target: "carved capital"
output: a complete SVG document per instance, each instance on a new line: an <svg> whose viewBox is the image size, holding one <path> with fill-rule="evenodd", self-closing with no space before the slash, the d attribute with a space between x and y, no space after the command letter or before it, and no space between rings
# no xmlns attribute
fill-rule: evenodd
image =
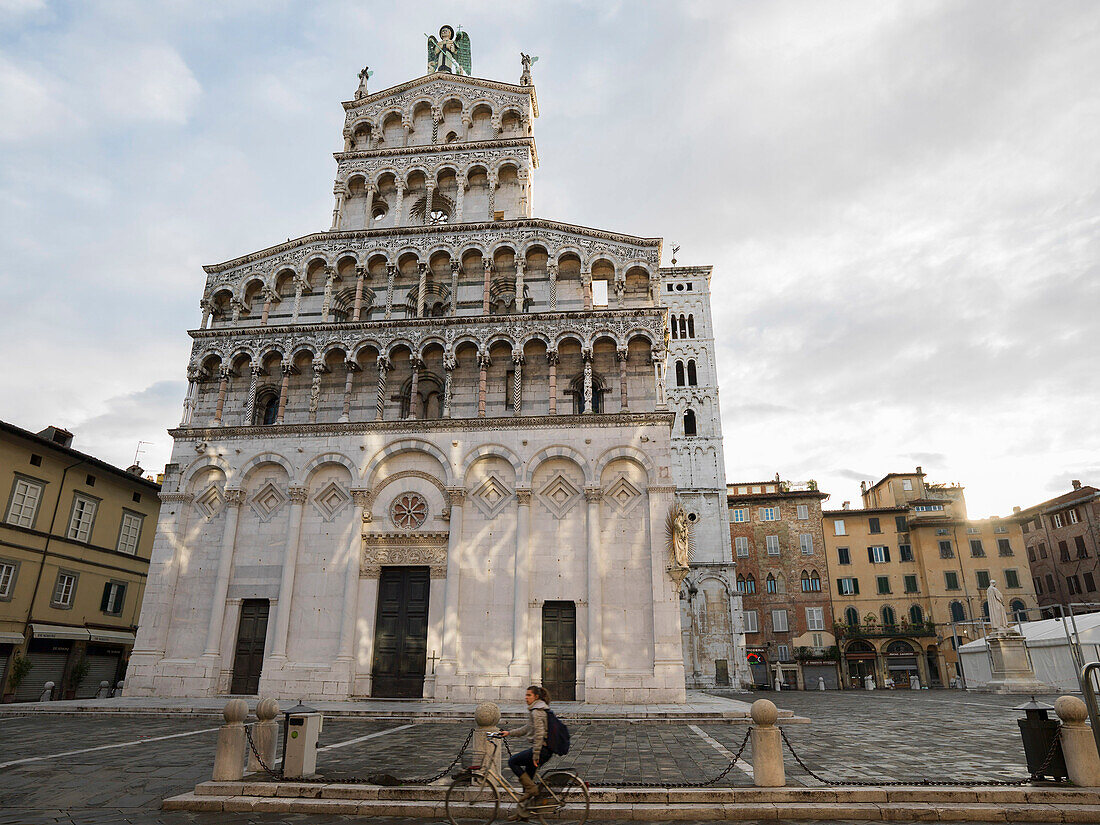
<svg viewBox="0 0 1100 825"><path fill-rule="evenodd" d="M444 370L450 372L457 368L457 358L454 353L450 352L444 353L443 364Z"/></svg>
<svg viewBox="0 0 1100 825"><path fill-rule="evenodd" d="M358 363L354 360L350 358L346 358L344 362L344 367L347 372L357 372L361 370L361 368Z"/></svg>
<svg viewBox="0 0 1100 825"><path fill-rule="evenodd" d="M234 489L226 488L224 491L225 501L227 506L238 507L244 503L245 497L245 491L241 489Z"/></svg>
<svg viewBox="0 0 1100 825"><path fill-rule="evenodd" d="M616 350L616 356L618 361L624 362L628 360L628 350L625 346Z"/></svg>
<svg viewBox="0 0 1100 825"><path fill-rule="evenodd" d="M194 498L193 494L184 492L161 492L157 495L162 502L189 502Z"/></svg>
<svg viewBox="0 0 1100 825"><path fill-rule="evenodd" d="M531 488L517 488L515 492L518 504L521 506L526 506L530 505L532 493Z"/></svg>
<svg viewBox="0 0 1100 825"><path fill-rule="evenodd" d="M513 352L511 359L514 364L519 365L525 363L525 358L522 352Z"/></svg>
<svg viewBox="0 0 1100 825"><path fill-rule="evenodd" d="M308 498L308 489L304 487L293 486L288 488L288 494L291 502L295 504L304 505Z"/></svg>
<svg viewBox="0 0 1100 825"><path fill-rule="evenodd" d="M456 506L460 507L464 505L467 493L466 489L462 487L448 487L446 491L449 500L452 507Z"/></svg>
<svg viewBox="0 0 1100 825"><path fill-rule="evenodd" d="M587 502L599 502L602 498L603 492L601 488L597 487L585 487L584 492L585 498Z"/></svg>
<svg viewBox="0 0 1100 825"><path fill-rule="evenodd" d="M491 358L488 353L478 353L478 363L480 368L487 369L491 366L492 362Z"/></svg>
<svg viewBox="0 0 1100 825"><path fill-rule="evenodd" d="M363 508L366 511L371 507L373 500L372 491L360 489L355 489L351 491L352 499L355 506ZM366 520L366 512L364 513L364 520Z"/></svg>
<svg viewBox="0 0 1100 825"><path fill-rule="evenodd" d="M548 364L555 365L559 363L559 355L557 349L547 349L546 353L546 357Z"/></svg>
<svg viewBox="0 0 1100 825"><path fill-rule="evenodd" d="M383 375L391 369L392 365L388 358L385 356L378 356L376 363L377 370Z"/></svg>

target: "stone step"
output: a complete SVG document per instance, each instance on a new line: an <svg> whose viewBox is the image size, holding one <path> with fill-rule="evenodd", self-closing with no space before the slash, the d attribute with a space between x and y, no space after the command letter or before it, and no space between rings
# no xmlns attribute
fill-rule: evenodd
<svg viewBox="0 0 1100 825"><path fill-rule="evenodd" d="M815 801L769 801L759 800L732 802L592 802L588 818L595 820L620 820L629 819L651 821L700 820L746 821L777 820L825 820L975 822L1043 822L1100 823L1100 800L1091 792L1092 803L995 801L991 802L951 801L897 801L859 802L825 798ZM300 813L441 819L445 817L444 803L439 800L309 798L188 793L165 800L163 810ZM513 806L501 802L502 813Z"/></svg>

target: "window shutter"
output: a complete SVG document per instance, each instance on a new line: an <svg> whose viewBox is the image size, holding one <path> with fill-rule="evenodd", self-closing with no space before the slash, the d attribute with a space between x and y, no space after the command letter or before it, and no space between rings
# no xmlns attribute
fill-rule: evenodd
<svg viewBox="0 0 1100 825"><path fill-rule="evenodd" d="M870 561L873 565L874 561L875 563L873 547L867 547L869 563Z"/></svg>
<svg viewBox="0 0 1100 825"><path fill-rule="evenodd" d="M116 612L121 613L125 604L126 584L118 585L117 608Z"/></svg>
<svg viewBox="0 0 1100 825"><path fill-rule="evenodd" d="M837 578L838 595L845 595L843 588L842 579Z"/></svg>
<svg viewBox="0 0 1100 825"><path fill-rule="evenodd" d="M110 599L111 585L109 582L104 585L100 608L101 612L106 612L108 608Z"/></svg>
<svg viewBox="0 0 1100 825"><path fill-rule="evenodd" d="M889 547L884 547L884 558L886 562L890 562L890 551Z"/></svg>
<svg viewBox="0 0 1100 825"><path fill-rule="evenodd" d="M854 594L857 595L859 594L859 587L858 578L853 578L852 580L853 584Z"/></svg>

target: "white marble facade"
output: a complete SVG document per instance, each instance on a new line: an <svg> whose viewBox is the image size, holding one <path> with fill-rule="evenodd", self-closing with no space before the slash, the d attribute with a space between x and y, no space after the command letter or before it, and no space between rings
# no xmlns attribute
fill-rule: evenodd
<svg viewBox="0 0 1100 825"><path fill-rule="evenodd" d="M417 569L427 576L426 627L419 628L424 657L417 695L442 700L515 699L526 684L547 679L546 606L565 605L575 613L575 695L589 702L683 702L686 693L679 590L670 576L665 521L680 488L673 452L675 418L665 393L667 318L662 289L676 271L659 268L661 240L609 233L531 217L536 99L528 74L521 86L439 73L348 102L332 228L206 269L202 325L194 331L187 400L168 471L137 641L127 673L127 695L196 696L224 694L241 683L251 654L260 693L290 699L378 696L381 583L395 569ZM267 631L246 645L242 605L264 605ZM717 548L724 522L709 499L696 533Z"/></svg>

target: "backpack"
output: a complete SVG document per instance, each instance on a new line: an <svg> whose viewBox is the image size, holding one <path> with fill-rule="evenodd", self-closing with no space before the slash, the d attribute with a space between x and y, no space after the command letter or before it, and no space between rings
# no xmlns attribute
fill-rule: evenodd
<svg viewBox="0 0 1100 825"><path fill-rule="evenodd" d="M551 709L545 709L548 724L547 737L547 746L551 752L557 755L567 755L570 747L570 733L568 728L556 715Z"/></svg>

